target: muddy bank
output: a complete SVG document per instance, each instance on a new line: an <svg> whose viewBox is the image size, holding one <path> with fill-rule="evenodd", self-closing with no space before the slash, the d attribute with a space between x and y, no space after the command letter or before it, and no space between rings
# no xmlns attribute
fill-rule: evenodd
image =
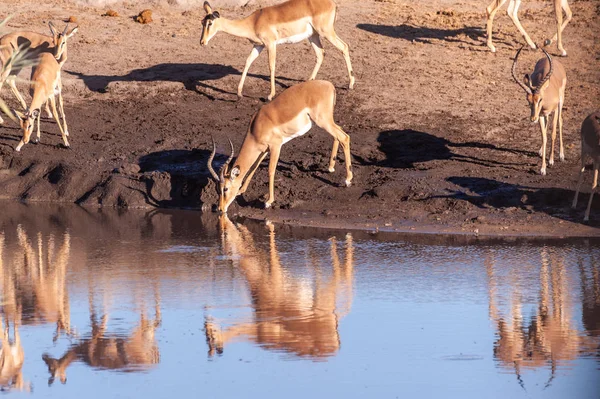
<svg viewBox="0 0 600 399"><path fill-rule="evenodd" d="M523 94L510 78L511 58L520 38L509 29L511 21L498 18L498 54L485 52L482 11L471 5L456 6L455 13L438 14L442 4L433 0L416 9L412 5L356 2L340 9L338 33L349 43L357 78L357 89L348 92L342 56L329 45L319 77L333 81L339 91L335 119L351 135L354 177L352 188L341 187L345 174L340 164L332 175L326 169L332 139L318 128L284 146L276 178L275 209L263 211L261 197L268 191L266 161L258 171L247 193L231 207L232 214L293 224L363 228L373 231L459 232L471 235L599 236L600 232L600 199L594 203L590 224L581 223L591 177L587 176L578 210L571 210L579 158L578 129L583 118L599 105L596 30L588 28L595 11L593 2L576 2L579 18L569 25L565 42L570 56L561 60L569 74L565 120L566 162L553 165L545 177L539 176L539 127L527 123L528 110ZM23 14L10 21L15 29L76 12L83 20L79 35L73 38L63 76L72 150L57 148L60 138L54 122L42 120L42 143L26 145L20 154L13 151L20 133L16 124L10 121L0 127L0 198L32 202L44 201L76 203L87 207L172 208L206 209L217 197L205 166L213 135L224 153L230 137L238 149L252 114L261 106L268 91L266 59L259 58L251 70L245 88L246 98L237 102L235 92L249 48L247 42L220 34L204 50L198 47L200 9L187 14L171 13L144 27L124 18L103 18L97 9L61 5L33 10L33 3L22 1ZM312 69L314 53L305 44L278 49L278 91L307 77ZM551 9L531 6L524 19L532 36L543 37L547 34L536 21L552 21ZM523 55L524 71L538 56L531 51ZM8 91L1 92L2 97L13 103ZM245 15L251 10L244 10L232 15Z"/></svg>

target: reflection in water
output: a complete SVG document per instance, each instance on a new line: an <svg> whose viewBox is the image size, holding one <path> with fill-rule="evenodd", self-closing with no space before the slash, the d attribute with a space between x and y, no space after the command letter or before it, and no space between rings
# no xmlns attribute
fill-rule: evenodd
<svg viewBox="0 0 600 399"><path fill-rule="evenodd" d="M116 385L122 397L186 396L200 384L208 396L230 397L267 396L293 391L297 397L334 395L348 397L446 397L525 397L542 390L544 397L595 398L600 365L600 250L584 242L468 243L416 236L375 240L370 235L285 227L249 221L237 223L194 212L131 212L91 211L76 207L53 209L13 205L0 214L0 324L3 328L0 352L0 390L35 390L35 395L70 397L113 397ZM247 384L253 384L259 392L246 393ZM66 381L70 384L48 387L55 380Z"/></svg>
<svg viewBox="0 0 600 399"><path fill-rule="evenodd" d="M564 256L543 246L540 251L539 274L539 287L537 295L531 292L534 286L533 266L520 264L508 269L508 275L500 276L495 267L494 253L487 252L486 267L488 277L489 305L490 317L496 328L497 338L494 348L494 355L503 367L514 369L519 384L525 389L525 382L522 376L522 369L548 367L550 374L544 386L549 387L555 377L558 366L568 365L580 356L591 353L594 347L598 345L598 341L588 339L575 327L575 304L572 302ZM504 279L509 306L507 312L503 314L497 306L501 295L499 288L499 279ZM523 306L531 296L537 297L537 305L532 316L528 319L523 317Z"/></svg>
<svg viewBox="0 0 600 399"><path fill-rule="evenodd" d="M91 338L81 339L78 344L72 346L60 359L56 359L47 354L43 354L43 360L47 364L50 375L49 384L51 385L57 375L63 384L67 382L66 370L73 361L78 360L94 368L129 371L139 370L142 366L151 366L159 363L159 350L155 338L155 330L161 323L160 300L156 285L154 286L155 304L155 314L153 319L149 320L143 306L139 322L132 334L126 337L107 333L107 326L109 319L109 313L104 309L99 321L94 307L93 296L93 290L90 284L89 300L91 331Z"/></svg>
<svg viewBox="0 0 600 399"><path fill-rule="evenodd" d="M0 232L0 278L2 281L2 296L0 296L3 310L0 313L0 327L2 330L0 353L0 390L7 390L13 389L20 390L31 390L31 385L23 380L22 369L25 359L19 331L19 326L22 319L21 304L16 305L15 288L10 286L10 276L7 285L7 276L3 261L4 255L5 235ZM11 322L13 326L13 341L10 340L10 326Z"/></svg>
<svg viewBox="0 0 600 399"><path fill-rule="evenodd" d="M346 234L344 266L340 265L336 237L330 238L331 276L325 276L326 271L321 266L319 257L309 246L307 250L313 276L298 276L283 267L277 248L274 225L269 224L269 252L264 251L257 247L253 235L245 226L233 224L225 215L220 220L223 250L235 263L243 273L250 291L254 312L252 321L243 323L239 322L224 330L217 327L208 316L205 325L206 338L209 348L209 356L213 356L215 352L221 354L226 343L238 339L251 341L267 349L282 351L299 356L304 356L316 359L334 355L341 345L337 326L341 318L349 313L352 299L353 257L352 234ZM338 297L345 293L342 305L338 304Z"/></svg>

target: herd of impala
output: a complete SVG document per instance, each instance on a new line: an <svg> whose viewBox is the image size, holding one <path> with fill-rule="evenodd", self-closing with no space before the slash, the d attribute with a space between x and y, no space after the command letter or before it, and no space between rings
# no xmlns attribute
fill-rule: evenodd
<svg viewBox="0 0 600 399"><path fill-rule="evenodd" d="M333 146L328 171L333 172L340 143L345 154L346 170L345 184L349 186L352 180L350 146L350 138L334 120L333 115L336 97L335 87L327 81L314 81L324 58L324 50L320 37L325 38L343 53L349 77L349 89L353 89L355 82L348 46L337 34L334 27L337 15L337 4L332 0L289 0L280 4L260 9L243 19L234 20L223 17L205 1L200 44L204 46L220 31L249 40L254 45L246 62L238 88L238 96L242 97L243 87L249 68L265 48L268 54L270 81L269 103L263 107L252 117L239 154L231 167L234 156L233 144L229 158L217 174L211 165L216 151L215 144L207 166L211 175L217 181L219 196L218 211L224 215L235 198L246 190L255 172L269 152L269 195L264 207L270 207L274 200L274 176L281 148L285 143L308 132L313 122L333 136ZM16 148L17 152L29 141L37 118L37 133L34 143L40 140L39 123L42 105L46 104L46 113L54 117L61 131L64 146L69 148L68 133L61 93L61 69L67 58L67 39L77 31L77 27L60 32L50 23L51 36L30 32L14 32L0 38L0 60L3 65L0 75L0 90L5 80L23 107L23 112L15 111L23 130L23 136ZM531 122L539 122L542 135L542 143L539 153L542 159L541 174L546 175L546 152L549 117L553 112L552 137L549 165L553 165L557 124L559 132L559 160L564 161L564 150L562 138L562 113L567 79L564 67L543 49L544 56L538 61L532 73L521 79L516 75L516 66L522 47L515 56L512 73L515 80L526 93L531 110ZM275 98L275 78L276 50L278 44L302 42L307 38L316 53L316 64L308 81L289 88ZM594 174L592 188L584 218L588 220L593 196L596 189L600 164L600 110L588 116L581 127L581 174L585 169L586 158L592 157ZM22 53L27 54L24 58L36 61L31 77L32 101L28 107L15 86L15 78L21 69L12 62ZM556 42L560 55L567 56L562 41L562 32L573 16L567 0L553 0L556 14L557 34L544 45ZM494 0L487 8L487 45L492 52L496 51L492 41L492 25L495 14L507 0ZM521 0L509 0L508 13L530 48L537 48L519 21L517 13ZM573 204L575 208L583 175L580 176ZM56 95L58 98L62 127L55 106ZM563 10L567 17L563 21ZM48 108L50 102L52 113Z"/></svg>

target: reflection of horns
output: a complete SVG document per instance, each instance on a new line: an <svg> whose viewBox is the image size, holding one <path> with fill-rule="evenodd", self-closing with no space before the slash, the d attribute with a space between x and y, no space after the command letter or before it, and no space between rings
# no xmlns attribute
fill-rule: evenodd
<svg viewBox="0 0 600 399"><path fill-rule="evenodd" d="M550 65L550 69L548 73L545 77L539 84L535 90L534 93L539 93L539 91L544 84L549 80L553 72L553 62L551 57L543 48L542 50L548 59Z"/></svg>
<svg viewBox="0 0 600 399"><path fill-rule="evenodd" d="M519 56L525 45L523 45L517 52L513 63L512 70L512 75L514 79L520 87L524 89L526 93L531 94L532 94L531 89L524 84L516 75L516 71L517 61Z"/></svg>

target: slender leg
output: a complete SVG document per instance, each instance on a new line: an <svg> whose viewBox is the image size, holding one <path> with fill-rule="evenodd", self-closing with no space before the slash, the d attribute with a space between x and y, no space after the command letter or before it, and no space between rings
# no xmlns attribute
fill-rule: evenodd
<svg viewBox="0 0 600 399"><path fill-rule="evenodd" d="M18 90L16 86L16 76L11 76L8 80L7 78L7 83L11 89L11 90L23 108L23 109L27 109L27 106L25 101Z"/></svg>
<svg viewBox="0 0 600 399"><path fill-rule="evenodd" d="M487 20L487 45L492 52L496 52L496 49L492 42L493 25L493 21L496 13L499 9L507 0L493 0L491 4L486 8Z"/></svg>
<svg viewBox="0 0 600 399"><path fill-rule="evenodd" d="M518 10L521 4L521 0L514 0L514 5L511 9L512 1L508 9L508 14L513 21L513 22L528 44L532 49L536 49L536 46L531 39L521 24L518 18Z"/></svg>
<svg viewBox="0 0 600 399"><path fill-rule="evenodd" d="M58 98L60 117L61 117L63 121L64 131L66 136L69 136L68 128L64 111L64 106L63 102L62 93L60 90L58 94Z"/></svg>
<svg viewBox="0 0 600 399"><path fill-rule="evenodd" d="M335 164L338 150L339 142L334 136L334 139L330 159L328 171L332 174L335 170Z"/></svg>
<svg viewBox="0 0 600 399"><path fill-rule="evenodd" d="M238 88L238 97L240 98L244 97L242 93L245 80L249 69L252 64L257 58L265 47L260 45L255 45L246 61L246 63Z"/></svg>
<svg viewBox="0 0 600 399"><path fill-rule="evenodd" d="M572 208L576 208L577 203L578 201L578 197L582 183L583 183L584 174L585 170L585 156L582 151L581 161L582 165L580 171L575 196L572 203Z"/></svg>
<svg viewBox="0 0 600 399"><path fill-rule="evenodd" d="M45 106L46 118L50 119L51 117L52 119L52 114L50 110L49 103L50 102L46 101Z"/></svg>
<svg viewBox="0 0 600 399"><path fill-rule="evenodd" d="M553 126L551 140L551 152L550 156L549 163L550 166L554 165L554 152L556 135L556 131L558 120L558 110L554 112L553 121Z"/></svg>
<svg viewBox="0 0 600 399"><path fill-rule="evenodd" d="M324 32L324 36L339 50L343 53L346 63L350 80L349 89L353 89L355 81L354 74L353 76L353 71L349 54L349 46L341 39L339 37L333 29L329 30L331 31Z"/></svg>
<svg viewBox="0 0 600 399"><path fill-rule="evenodd" d="M67 137L60 122L58 114L56 108L56 101L54 95L53 95L49 98L53 115L53 116L61 132L63 141L65 147L70 147L70 145L67 139Z"/></svg>
<svg viewBox="0 0 600 399"><path fill-rule="evenodd" d="M591 194L590 192L590 197L588 203L584 218L584 221L588 221L592 203L593 197L597 188L598 175L600 164L594 160L594 165L593 163L594 171L593 180Z"/></svg>
<svg viewBox="0 0 600 399"><path fill-rule="evenodd" d="M40 142L41 135L40 132L40 122L41 112L39 112L37 118L37 133L36 137L33 141L34 144L36 144Z"/></svg>
<svg viewBox="0 0 600 399"><path fill-rule="evenodd" d="M274 200L274 179L277 165L280 154L281 144L277 145L270 146L269 174L269 197L265 204L265 208L270 208Z"/></svg>
<svg viewBox="0 0 600 399"><path fill-rule="evenodd" d="M559 152L559 159L561 162L565 160L564 148L563 143L563 124L562 107L563 105L562 100L558 107L558 111L559 135L559 143L560 147Z"/></svg>
<svg viewBox="0 0 600 399"><path fill-rule="evenodd" d="M276 56L276 44L270 44L267 48L269 58L270 78L270 87L271 85L270 93L268 97L268 101L271 101L275 95L276 91L275 86L275 78Z"/></svg>
<svg viewBox="0 0 600 399"><path fill-rule="evenodd" d="M542 175L546 175L546 158L547 136L547 117L545 116L540 116L539 120L540 126L542 133L542 146L540 150L540 154L542 158L542 166L540 172Z"/></svg>
<svg viewBox="0 0 600 399"><path fill-rule="evenodd" d="M558 50L560 51L562 56L566 56L567 52L562 45L562 32L565 28L572 18L572 12L568 4L568 0L554 0L556 18L557 22L557 32L552 39L546 42L547 45L551 44L552 42L557 41ZM562 15L563 9L566 15L566 20L562 21L563 16Z"/></svg>
<svg viewBox="0 0 600 399"><path fill-rule="evenodd" d="M246 176L245 180L238 194L243 194L247 189L251 180L252 180L253 176L260 165L266 156L268 152L269 151L264 151L259 157L253 168L250 173Z"/></svg>
<svg viewBox="0 0 600 399"><path fill-rule="evenodd" d="M312 36L308 39L312 46L315 52L317 59L316 64L310 77L309 80L314 80L320 68L324 58L324 49L322 43L321 43L319 34L315 32Z"/></svg>

